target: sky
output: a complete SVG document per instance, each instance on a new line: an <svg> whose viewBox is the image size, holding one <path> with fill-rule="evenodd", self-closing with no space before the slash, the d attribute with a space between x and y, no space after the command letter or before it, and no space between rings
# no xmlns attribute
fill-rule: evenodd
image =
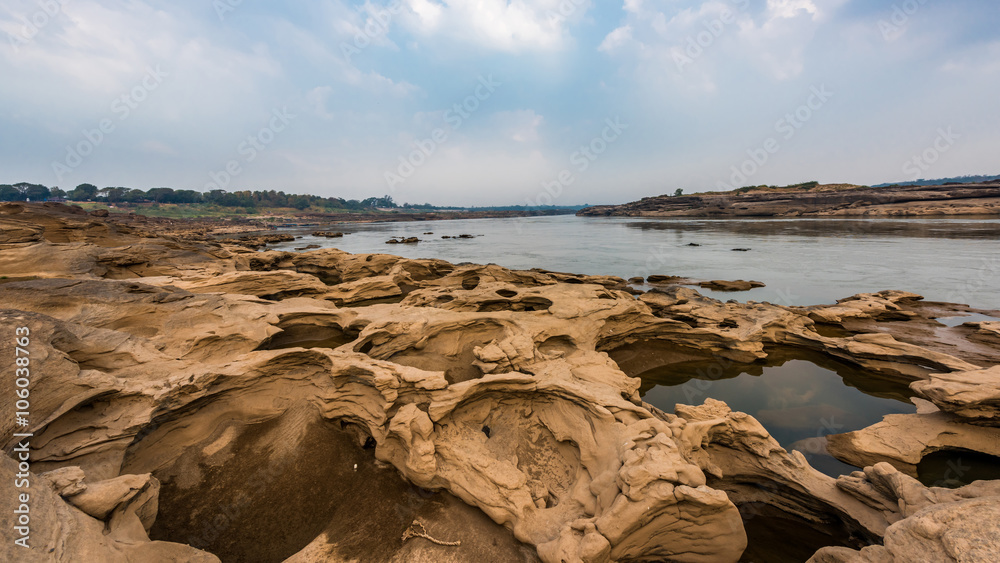
<svg viewBox="0 0 1000 563"><path fill-rule="evenodd" d="M390 194L396 202L460 205L566 205L620 203L682 189L688 193L763 184L782 185L807 181L864 184L1000 172L1000 9L995 0L386 0L279 3L256 0L145 1L4 0L0 14L0 182L27 181L70 189L85 181L103 187L247 190L268 189L359 199Z"/></svg>

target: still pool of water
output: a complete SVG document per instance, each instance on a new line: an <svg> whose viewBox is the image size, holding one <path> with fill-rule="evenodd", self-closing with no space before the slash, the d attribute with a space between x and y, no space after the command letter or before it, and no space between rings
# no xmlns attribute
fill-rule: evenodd
<svg viewBox="0 0 1000 563"><path fill-rule="evenodd" d="M879 422L885 414L917 412L908 399L912 394L906 385L878 378L855 368L818 357L803 359L786 359L774 354L768 365L738 365L719 367L701 362L666 366L638 375L643 381L644 400L666 412L673 412L676 404L699 405L709 398L725 401L733 411L745 412L756 418L784 448L800 450L814 467L833 476L857 470L828 456L816 441L828 435L858 430Z"/></svg>
<svg viewBox="0 0 1000 563"><path fill-rule="evenodd" d="M754 279L768 286L743 293L702 292L718 298L763 301L789 305L808 305L831 302L858 293L894 289L912 291L932 300L966 303L980 308L1000 308L1000 218L918 219L750 219L733 220L555 217L325 225L321 227L350 233L340 240L310 237L311 228L292 231L304 238L273 247L284 251L314 243L356 253L390 253L412 258L438 258L454 262L493 263L517 269L539 268L585 274L615 275L625 277L671 274L703 279ZM386 245L386 241L396 236L418 237L424 241L414 245ZM478 235L472 239L441 239L460 234ZM750 248L749 252L734 252L734 248Z"/></svg>

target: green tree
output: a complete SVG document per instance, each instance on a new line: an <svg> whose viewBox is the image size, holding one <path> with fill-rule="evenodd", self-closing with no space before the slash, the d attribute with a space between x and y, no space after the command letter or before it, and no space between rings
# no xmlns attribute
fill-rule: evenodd
<svg viewBox="0 0 1000 563"><path fill-rule="evenodd" d="M683 193L683 189L679 188L677 189L676 189L673 195L676 197L681 196Z"/></svg>
<svg viewBox="0 0 1000 563"><path fill-rule="evenodd" d="M128 188L120 187L108 187L103 190L104 196L108 202L117 203L124 201L128 193Z"/></svg>
<svg viewBox="0 0 1000 563"><path fill-rule="evenodd" d="M26 188L25 195L30 201L44 201L50 197L50 191L48 187L41 185L31 185Z"/></svg>
<svg viewBox="0 0 1000 563"><path fill-rule="evenodd" d="M67 195L67 199L75 201L87 201L91 200L95 197L99 190L94 184L85 183L79 185Z"/></svg>
<svg viewBox="0 0 1000 563"><path fill-rule="evenodd" d="M26 182L21 182L11 186L15 189L23 196L21 200L27 199L31 201L43 201L49 197L50 192L48 187L40 184L34 184Z"/></svg>
<svg viewBox="0 0 1000 563"><path fill-rule="evenodd" d="M167 188L154 188L147 191L147 197L157 203L174 203L174 190L171 188Z"/></svg>
<svg viewBox="0 0 1000 563"><path fill-rule="evenodd" d="M22 201L25 199L23 193L10 185L6 184L0 186L0 201L8 202L13 201Z"/></svg>

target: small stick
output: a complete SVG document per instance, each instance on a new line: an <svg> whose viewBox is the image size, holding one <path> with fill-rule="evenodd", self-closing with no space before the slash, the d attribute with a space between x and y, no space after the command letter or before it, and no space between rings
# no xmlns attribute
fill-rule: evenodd
<svg viewBox="0 0 1000 563"><path fill-rule="evenodd" d="M461 541L448 542L434 538L427 533L425 526L418 520L414 520L402 535L402 540L405 544L405 541L411 538L418 537L426 539L435 544L443 546L461 546Z"/></svg>

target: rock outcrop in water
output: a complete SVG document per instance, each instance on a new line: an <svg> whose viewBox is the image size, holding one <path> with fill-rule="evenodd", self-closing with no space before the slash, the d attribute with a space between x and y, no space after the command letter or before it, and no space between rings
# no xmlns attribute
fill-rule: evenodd
<svg viewBox="0 0 1000 563"><path fill-rule="evenodd" d="M31 426L16 429L10 416L0 420L4 438L27 429L31 436L32 550L13 545L11 494L2 497L4 560L35 561L487 561L738 561L747 546L747 510L758 509L836 530L838 539L817 560L902 556L923 545L953 553L956 538L996 537L997 523L971 520L968 512L1000 503L996 480L953 490L926 487L911 477L913 463L938 448L958 447L993 453L977 433L995 431L996 401L988 382L1000 352L969 327L954 329L960 337L938 342L936 317L969 307L922 302L918 295L895 291L855 296L832 306L786 307L763 303L724 303L678 286L633 296L625 279L344 253L330 248L305 253L269 252L145 233L62 206L6 205L0 213L0 334L11 343L15 326L31 328ZM865 470L835 479L813 469L801 453L783 449L759 422L714 400L666 413L642 402L637 375L655 366L696 359L730 365L762 361L776 351L830 356L865 369L874 378L908 382L947 412L902 416L943 418L952 441L914 447L903 457L865 440L831 436L829 449L847 459L864 459ZM11 483L18 466L5 458L0 473ZM918 535L925 526L954 526L936 535ZM3 397L13 396L13 378L3 379ZM984 538L976 553L998 553Z"/></svg>
<svg viewBox="0 0 1000 563"><path fill-rule="evenodd" d="M956 184L936 186L900 186L877 188L842 185L821 185L796 189L776 189L758 188L684 196L656 196L621 205L591 207L580 210L577 214L583 216L680 217L865 217L967 215L1000 215L1000 182L994 181L978 184Z"/></svg>

